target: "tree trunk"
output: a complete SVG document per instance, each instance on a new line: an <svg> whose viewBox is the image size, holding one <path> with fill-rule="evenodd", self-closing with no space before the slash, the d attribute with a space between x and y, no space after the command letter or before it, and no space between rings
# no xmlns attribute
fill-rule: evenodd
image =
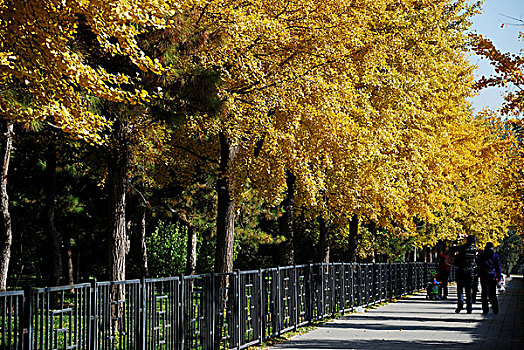
<svg viewBox="0 0 524 350"><path fill-rule="evenodd" d="M0 229L0 250L1 254L0 259L0 291L5 291L7 287L7 277L11 253L12 237L11 219L9 209L9 199L7 191L7 181L8 169L11 155L13 131L13 125L10 121L4 120L0 120L1 164L0 195L0 203L2 214L2 223Z"/></svg>
<svg viewBox="0 0 524 350"><path fill-rule="evenodd" d="M233 268L234 229L235 217L235 205L231 195L231 180L229 174L229 168L236 156L237 150L237 146L232 146L224 133L219 133L220 147L220 157L219 178L217 181L217 207L216 230L217 228L216 242L215 265L214 270L218 273L227 273L232 272Z"/></svg>
<svg viewBox="0 0 524 350"><path fill-rule="evenodd" d="M108 181L110 192L112 228L109 247L110 247L109 262L109 277L110 281L124 281L126 274L126 255L129 251L129 240L127 234L127 227L125 211L126 203L127 175L128 150L127 139L127 127L123 121L117 119L113 125L112 146L109 153L108 174ZM120 332L124 330L125 324L121 319L124 309L124 305L121 301L125 300L125 289L124 285L113 285L111 292L111 300L113 303L111 310L112 316L115 320L112 325L114 330Z"/></svg>
<svg viewBox="0 0 524 350"><path fill-rule="evenodd" d="M423 262L429 262L428 259L427 249L428 249L427 247L423 247L421 251L421 257Z"/></svg>
<svg viewBox="0 0 524 350"><path fill-rule="evenodd" d="M373 221L372 220L369 224L369 230L371 234L372 240L372 263L376 263L377 262L376 251L376 246L375 246L377 231L377 226L375 222Z"/></svg>
<svg viewBox="0 0 524 350"><path fill-rule="evenodd" d="M197 246L197 234L192 225L188 225L187 250L186 266L185 273L187 275L194 275L196 271Z"/></svg>
<svg viewBox="0 0 524 350"><path fill-rule="evenodd" d="M350 221L350 225L349 242L348 246L349 260L351 262L357 262L357 257L358 239L359 219L357 215L355 214Z"/></svg>
<svg viewBox="0 0 524 350"><path fill-rule="evenodd" d="M187 219L183 217L178 213L176 211L172 210L174 217L178 222L187 227L186 256L186 265L184 273L188 276L190 275L194 275L196 271L197 247L197 233L191 223Z"/></svg>
<svg viewBox="0 0 524 350"><path fill-rule="evenodd" d="M126 203L127 155L128 155L125 125L120 121L117 120L113 125L114 129L113 134L115 143L111 149L108 167L111 205L112 230L110 240L109 273L109 279L112 281L121 281L125 280L126 255L129 249L129 244L126 229L125 207Z"/></svg>
<svg viewBox="0 0 524 350"><path fill-rule="evenodd" d="M66 237L65 241L66 245L67 261L67 281L68 285L70 285L74 284L75 279L74 278L74 273L73 254L72 250L71 239Z"/></svg>
<svg viewBox="0 0 524 350"><path fill-rule="evenodd" d="M287 239L281 244L280 261L280 265L292 265L295 263L294 220L294 202L296 178L288 169L286 172L286 181L287 189L285 197L282 203L283 214L278 219L280 234Z"/></svg>
<svg viewBox="0 0 524 350"><path fill-rule="evenodd" d="M142 206L141 218L139 228L139 235L140 243L139 241L140 253L139 251L140 257L140 270L142 276L149 276L148 263L147 253L146 238L146 222L147 206Z"/></svg>
<svg viewBox="0 0 524 350"><path fill-rule="evenodd" d="M429 246L425 246L427 247L424 247L424 250L425 262L430 263L431 261L431 248Z"/></svg>
<svg viewBox="0 0 524 350"><path fill-rule="evenodd" d="M321 215L318 219L320 229L319 244L320 258L320 262L325 263L330 263L330 226Z"/></svg>
<svg viewBox="0 0 524 350"><path fill-rule="evenodd" d="M46 230L52 263L51 273L48 277L48 282L50 286L59 286L62 274L62 257L60 247L59 236L55 224L55 207L56 185L56 170L57 164L55 144L51 140L46 156L46 170L45 199L46 221Z"/></svg>
<svg viewBox="0 0 524 350"><path fill-rule="evenodd" d="M79 281L80 279L80 267L81 255L80 251L76 250L76 267L74 276L74 280Z"/></svg>

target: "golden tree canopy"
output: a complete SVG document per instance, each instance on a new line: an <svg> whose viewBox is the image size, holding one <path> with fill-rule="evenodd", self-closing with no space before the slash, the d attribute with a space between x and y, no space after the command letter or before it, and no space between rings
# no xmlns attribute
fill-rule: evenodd
<svg viewBox="0 0 524 350"><path fill-rule="evenodd" d="M24 123L44 120L77 137L100 143L103 130L109 122L90 108L89 95L117 102L139 103L151 97L140 87L139 80L123 71L115 70L111 71L85 57L83 50L83 36L88 32L94 39L98 50L109 56L122 57L136 65L141 70L162 73L164 69L158 59L153 59L145 54L138 45L138 37L148 30L164 28L170 25L174 15L183 10L182 2L140 0L136 1L60 0L14 0L1 2L0 11L0 81L3 87L0 93L0 113L3 117Z"/></svg>

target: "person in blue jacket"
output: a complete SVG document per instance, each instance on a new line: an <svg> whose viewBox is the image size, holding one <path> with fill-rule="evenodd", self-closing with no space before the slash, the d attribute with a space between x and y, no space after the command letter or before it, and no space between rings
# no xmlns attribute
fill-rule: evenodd
<svg viewBox="0 0 524 350"><path fill-rule="evenodd" d="M497 282L501 279L501 272L499 256L494 251L494 246L492 242L488 242L485 247L484 251L478 256L478 268L481 285L481 297L483 313L486 314L489 312L488 298L491 304L492 310L494 314L498 314L499 310L498 301L496 291Z"/></svg>

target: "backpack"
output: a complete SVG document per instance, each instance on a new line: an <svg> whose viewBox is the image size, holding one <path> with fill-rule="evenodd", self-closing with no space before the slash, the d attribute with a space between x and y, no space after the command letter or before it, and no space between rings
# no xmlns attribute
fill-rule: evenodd
<svg viewBox="0 0 524 350"><path fill-rule="evenodd" d="M464 269L469 269L473 270L476 266L476 262L477 248L474 244L465 244L459 248L458 253L456 257L454 262L457 267Z"/></svg>

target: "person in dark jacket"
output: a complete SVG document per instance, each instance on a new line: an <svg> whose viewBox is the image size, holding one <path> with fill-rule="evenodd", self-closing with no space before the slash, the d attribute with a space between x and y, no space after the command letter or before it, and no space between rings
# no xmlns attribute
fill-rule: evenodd
<svg viewBox="0 0 524 350"><path fill-rule="evenodd" d="M483 313L486 314L489 312L488 298L491 304L492 310L494 314L498 314L499 309L496 291L497 282L501 279L501 272L499 256L494 251L494 246L492 242L488 242L485 247L484 251L478 256L478 265L481 287L481 297Z"/></svg>
<svg viewBox="0 0 524 350"><path fill-rule="evenodd" d="M457 273L456 277L457 283L457 307L454 313L459 313L464 307L464 293L466 298L466 305L467 313L472 313L472 286L474 275L474 271L476 263L477 248L475 244L475 236L469 235L465 244L458 247L455 257L455 266L457 266Z"/></svg>
<svg viewBox="0 0 524 350"><path fill-rule="evenodd" d="M477 295L479 290L478 285L479 287L479 275L478 266L479 266L478 262L478 258L479 256L482 252L482 250L478 250L477 253L477 261L476 266L474 270L474 274L472 286L472 303L474 304L476 303Z"/></svg>

